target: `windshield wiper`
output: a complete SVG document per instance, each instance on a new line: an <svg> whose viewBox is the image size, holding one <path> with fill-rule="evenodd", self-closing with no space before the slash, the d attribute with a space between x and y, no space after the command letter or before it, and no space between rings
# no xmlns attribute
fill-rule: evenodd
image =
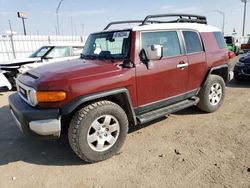
<svg viewBox="0 0 250 188"><path fill-rule="evenodd" d="M92 60L97 59L97 56L93 55L87 55L81 54L81 59L91 59Z"/></svg>

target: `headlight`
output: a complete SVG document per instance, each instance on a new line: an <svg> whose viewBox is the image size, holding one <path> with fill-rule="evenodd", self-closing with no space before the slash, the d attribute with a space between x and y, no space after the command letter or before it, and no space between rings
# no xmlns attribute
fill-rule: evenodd
<svg viewBox="0 0 250 188"><path fill-rule="evenodd" d="M33 89L32 89L28 91L28 99L30 103L34 106L39 102L37 102L36 91Z"/></svg>
<svg viewBox="0 0 250 188"><path fill-rule="evenodd" d="M239 61L236 63L236 66L240 67L244 67L245 65L245 64Z"/></svg>
<svg viewBox="0 0 250 188"><path fill-rule="evenodd" d="M38 102L57 102L62 101L66 99L66 92L62 91L37 91L36 94L36 98Z"/></svg>

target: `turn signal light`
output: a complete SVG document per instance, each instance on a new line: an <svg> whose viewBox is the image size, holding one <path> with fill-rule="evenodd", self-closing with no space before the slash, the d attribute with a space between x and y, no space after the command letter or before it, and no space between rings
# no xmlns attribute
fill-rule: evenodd
<svg viewBox="0 0 250 188"><path fill-rule="evenodd" d="M62 101L66 99L66 93L62 91L37 91L36 93L37 101L40 102L57 102Z"/></svg>

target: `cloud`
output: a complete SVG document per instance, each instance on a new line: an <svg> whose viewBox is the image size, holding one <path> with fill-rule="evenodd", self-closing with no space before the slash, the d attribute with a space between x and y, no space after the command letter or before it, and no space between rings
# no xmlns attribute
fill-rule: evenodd
<svg viewBox="0 0 250 188"><path fill-rule="evenodd" d="M18 12L8 11L6 12L0 12L0 16L5 16L16 15L17 13Z"/></svg>
<svg viewBox="0 0 250 188"><path fill-rule="evenodd" d="M91 10L75 11L59 11L60 16L61 15L64 15L68 17L74 16L73 17L77 16L92 15L105 14L109 12L109 10L103 8L101 9ZM49 15L54 15L57 13L55 12L50 11L44 10L46 11L42 11L42 14Z"/></svg>
<svg viewBox="0 0 250 188"><path fill-rule="evenodd" d="M186 13L190 14L197 13L201 13L203 9L203 7L201 6L189 6L182 8L177 7L173 5L167 5L169 6L165 6L161 7L161 10L165 12L172 13Z"/></svg>
<svg viewBox="0 0 250 188"><path fill-rule="evenodd" d="M108 10L103 8L103 9L90 10L80 11L74 11L72 12L70 11L63 12L61 13L69 16L77 16L88 15L92 15L105 14L109 12Z"/></svg>

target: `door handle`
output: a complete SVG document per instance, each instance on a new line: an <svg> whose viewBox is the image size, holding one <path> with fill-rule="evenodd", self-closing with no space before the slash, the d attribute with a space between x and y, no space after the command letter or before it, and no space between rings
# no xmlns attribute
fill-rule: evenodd
<svg viewBox="0 0 250 188"><path fill-rule="evenodd" d="M182 62L178 64L177 67L178 68L184 68L188 66L188 63L184 63Z"/></svg>

